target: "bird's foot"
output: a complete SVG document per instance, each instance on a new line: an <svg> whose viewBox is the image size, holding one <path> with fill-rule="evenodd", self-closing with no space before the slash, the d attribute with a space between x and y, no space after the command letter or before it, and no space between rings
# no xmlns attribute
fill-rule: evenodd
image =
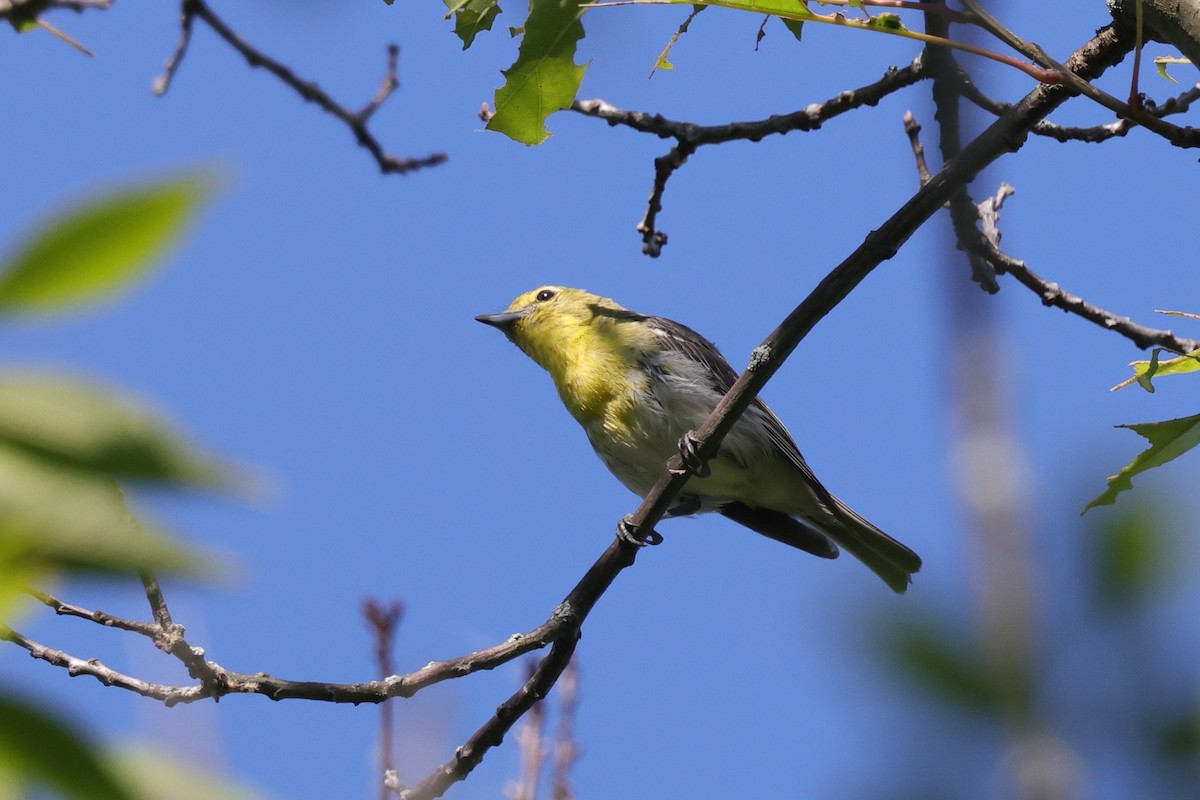
<svg viewBox="0 0 1200 800"><path fill-rule="evenodd" d="M680 439L678 444L681 463L681 468L671 471L675 474L682 474L691 473L698 478L708 477L711 473L708 463L700 457L699 452L700 443L696 436L694 431L687 431Z"/></svg>
<svg viewBox="0 0 1200 800"><path fill-rule="evenodd" d="M623 518L616 527L616 534L617 538L636 547L653 546L661 544L663 540L663 536L653 529L644 531L634 523L631 515Z"/></svg>

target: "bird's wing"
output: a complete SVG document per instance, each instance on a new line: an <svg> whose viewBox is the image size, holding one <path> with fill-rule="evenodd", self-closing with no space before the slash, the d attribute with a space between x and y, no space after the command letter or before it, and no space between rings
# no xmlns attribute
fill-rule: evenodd
<svg viewBox="0 0 1200 800"><path fill-rule="evenodd" d="M712 342L687 326L663 317L648 317L643 320L659 337L665 347L678 351L689 357L702 363L712 375L714 388L721 395L726 394L736 382L738 375ZM759 411L770 441L779 452L800 471L805 479L812 484L820 485L783 423L757 395L751 405ZM823 502L830 498L821 496ZM822 489L819 494L828 495Z"/></svg>

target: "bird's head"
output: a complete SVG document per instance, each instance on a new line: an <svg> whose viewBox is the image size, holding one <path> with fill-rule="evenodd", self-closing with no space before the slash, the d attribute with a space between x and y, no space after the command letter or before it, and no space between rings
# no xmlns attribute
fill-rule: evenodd
<svg viewBox="0 0 1200 800"><path fill-rule="evenodd" d="M609 299L579 289L557 286L543 286L518 296L504 312L476 316L477 321L496 327L535 361L554 374L563 361L571 359L578 351L603 349L605 341L615 336L618 322L642 318Z"/></svg>

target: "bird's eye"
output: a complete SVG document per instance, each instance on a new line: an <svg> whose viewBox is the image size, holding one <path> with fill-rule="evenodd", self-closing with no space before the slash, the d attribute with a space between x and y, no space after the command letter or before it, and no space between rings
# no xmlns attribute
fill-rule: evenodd
<svg viewBox="0 0 1200 800"><path fill-rule="evenodd" d="M535 298L537 302L544 302L548 301L556 296L556 292L549 289L544 289L539 291Z"/></svg>

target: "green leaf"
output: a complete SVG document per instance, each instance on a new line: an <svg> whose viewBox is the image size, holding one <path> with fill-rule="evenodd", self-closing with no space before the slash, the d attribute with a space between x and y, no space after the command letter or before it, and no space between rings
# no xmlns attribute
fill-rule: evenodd
<svg viewBox="0 0 1200 800"><path fill-rule="evenodd" d="M818 16L808 8L805 0L709 0L703 3L696 3L696 0L669 0L673 3L683 3L708 6L719 6L759 14L767 14L777 16L786 21L791 20L801 21Z"/></svg>
<svg viewBox="0 0 1200 800"><path fill-rule="evenodd" d="M905 29L901 19L898 15L891 13L877 14L868 21L871 26L893 30L903 30Z"/></svg>
<svg viewBox="0 0 1200 800"><path fill-rule="evenodd" d="M1114 503L1120 492L1132 489L1132 477L1171 461L1200 444L1200 414L1168 421L1116 426L1130 429L1147 439L1152 445L1137 456L1117 474L1109 478L1107 490L1087 504L1082 514L1094 507Z"/></svg>
<svg viewBox="0 0 1200 800"><path fill-rule="evenodd" d="M969 637L955 635L940 629L927 620L901 621L890 625L885 635L885 646L897 666L916 684L948 704L975 711L993 712L999 705L997 693L987 677L989 673L982 659L971 646Z"/></svg>
<svg viewBox="0 0 1200 800"><path fill-rule="evenodd" d="M533 0L517 60L504 74L506 82L495 94L495 113L486 125L488 129L504 133L514 140L530 145L539 144L551 136L544 123L550 114L570 106L575 98L586 68L573 63L577 44L584 34L581 18L583 12L577 0Z"/></svg>
<svg viewBox="0 0 1200 800"><path fill-rule="evenodd" d="M0 694L0 774L7 773L11 783L50 787L65 797L81 800L135 800L135 796L117 779L104 757L96 747L61 721L33 706L8 694Z"/></svg>
<svg viewBox="0 0 1200 800"><path fill-rule="evenodd" d="M1160 754L1174 762L1191 765L1200 753L1200 709L1190 705L1183 705L1183 707L1171 710L1166 717L1152 720L1156 741Z"/></svg>
<svg viewBox="0 0 1200 800"><path fill-rule="evenodd" d="M0 444L64 465L113 477L210 488L231 484L229 473L218 461L191 448L163 419L135 401L75 378L45 373L0 373Z"/></svg>
<svg viewBox="0 0 1200 800"><path fill-rule="evenodd" d="M694 5L692 11L680 25L676 32L672 35L664 48L661 52L655 65L652 69L650 74L651 78L658 69L671 70L675 69L674 65L668 60L669 54L681 36L687 32L691 23L699 13L705 10L708 6Z"/></svg>
<svg viewBox="0 0 1200 800"><path fill-rule="evenodd" d="M0 314L13 312L44 313L89 303L117 292L144 274L180 236L207 193L207 182L198 176L176 178L100 196L53 219L18 248L17 253L0 268Z"/></svg>
<svg viewBox="0 0 1200 800"><path fill-rule="evenodd" d="M16 569L61 569L115 573L157 572L196 573L210 566L196 554L175 543L154 527L143 527L130 515L123 493L111 479L59 465L7 445L0 445L0 563Z"/></svg>
<svg viewBox="0 0 1200 800"><path fill-rule="evenodd" d="M783 23L792 34L797 41L802 41L803 26L804 24L802 21L782 19Z"/></svg>
<svg viewBox="0 0 1200 800"><path fill-rule="evenodd" d="M1161 56L1154 59L1159 76L1177 84L1179 82L1168 73L1167 68L1167 64L1191 64L1190 59L1182 57L1173 57Z"/></svg>
<svg viewBox="0 0 1200 800"><path fill-rule="evenodd" d="M455 19L455 33L462 41L464 50L470 48L478 32L491 30L496 16L502 11L497 0L445 0L448 9L447 16L453 15Z"/></svg>
<svg viewBox="0 0 1200 800"><path fill-rule="evenodd" d="M1152 358L1148 361L1136 361L1129 363L1134 371L1134 376L1113 387L1110 391L1115 391L1128 386L1136 382L1149 392L1154 394L1155 388L1150 380L1154 377L1182 374L1200 370L1200 350L1194 351L1186 355L1180 356L1163 361L1159 360L1160 355L1165 351L1159 347L1152 351Z"/></svg>

